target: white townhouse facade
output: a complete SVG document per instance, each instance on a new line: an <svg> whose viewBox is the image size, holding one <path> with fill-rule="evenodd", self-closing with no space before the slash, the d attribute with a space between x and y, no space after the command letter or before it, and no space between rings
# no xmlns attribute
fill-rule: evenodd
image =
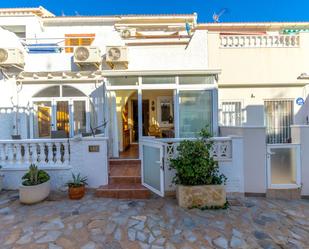
<svg viewBox="0 0 309 249"><path fill-rule="evenodd" d="M114 179L109 174L109 168L123 160L128 160L140 166L141 183L149 189L160 195L173 190L170 183L172 173L167 169L168 159L175 154L177 144L181 139L194 139L200 129L207 126L214 136L215 144L213 154L218 161L221 169L228 177L227 192L266 194L268 188L297 188L304 185L302 195L309 195L309 182L304 184L303 180L309 172L304 172L298 156L304 145L299 134L308 131L291 125L308 125L308 106L306 81L307 42L306 23L242 24L198 24L196 13L185 15L130 15L108 16L56 16L43 8L34 8L0 9L0 128L0 153L2 169L6 172L5 183L7 188L14 188L18 182L19 171L24 171L29 163L36 163L52 171L57 186L61 186L71 171L79 171L89 176L91 187L108 186ZM248 150L255 139L259 137L258 153ZM289 162L282 172L276 160L285 160L287 156ZM269 157L271 150L278 150L279 145L279 158ZM259 159L248 158L252 154ZM112 196L108 187L108 193L104 196ZM255 173L258 177L252 182Z"/></svg>

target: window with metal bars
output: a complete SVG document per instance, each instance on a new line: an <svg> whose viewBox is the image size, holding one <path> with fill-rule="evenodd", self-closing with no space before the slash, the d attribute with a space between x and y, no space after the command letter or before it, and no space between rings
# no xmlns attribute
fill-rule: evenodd
<svg viewBox="0 0 309 249"><path fill-rule="evenodd" d="M293 100L268 100L264 102L266 133L267 139L267 143L271 144L280 143L291 143L291 126L293 123Z"/></svg>
<svg viewBox="0 0 309 249"><path fill-rule="evenodd" d="M221 124L225 126L240 126L242 123L242 113L241 102L235 101L226 101L221 103Z"/></svg>

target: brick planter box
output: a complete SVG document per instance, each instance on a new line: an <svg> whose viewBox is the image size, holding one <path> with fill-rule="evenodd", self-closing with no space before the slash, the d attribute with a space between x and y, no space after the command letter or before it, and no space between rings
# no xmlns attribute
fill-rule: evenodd
<svg viewBox="0 0 309 249"><path fill-rule="evenodd" d="M214 206L218 207L223 206L226 202L226 193L224 185L205 185L191 186L177 185L176 190L176 195L179 206L184 208L199 207L209 207Z"/></svg>

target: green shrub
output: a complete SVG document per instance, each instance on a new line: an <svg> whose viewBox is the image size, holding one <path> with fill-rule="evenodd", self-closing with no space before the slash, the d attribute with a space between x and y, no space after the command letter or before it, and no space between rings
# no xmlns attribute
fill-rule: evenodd
<svg viewBox="0 0 309 249"><path fill-rule="evenodd" d="M28 172L22 177L23 183L22 181L22 185L27 186L32 186L41 184L48 181L50 178L50 177L47 172L43 170L39 170L37 166L34 164L30 164Z"/></svg>
<svg viewBox="0 0 309 249"><path fill-rule="evenodd" d="M225 184L227 178L222 174L220 174L218 164L213 158L210 154L211 148L213 144L209 139L211 134L207 130L207 128L201 130L200 135L197 139L192 141L186 140L182 141L178 147L177 146L178 156L175 158L170 160L170 167L176 170L176 174L173 179L173 183L177 184L194 186L195 185L216 185Z"/></svg>

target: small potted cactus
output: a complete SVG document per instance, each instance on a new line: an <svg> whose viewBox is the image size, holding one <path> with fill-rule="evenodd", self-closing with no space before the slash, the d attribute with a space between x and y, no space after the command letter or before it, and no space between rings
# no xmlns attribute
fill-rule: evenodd
<svg viewBox="0 0 309 249"><path fill-rule="evenodd" d="M70 199L74 200L78 200L84 197L85 193L85 186L88 185L87 182L87 177L82 177L79 172L76 176L73 172L72 175L72 180L71 180L67 183L68 189L68 194Z"/></svg>
<svg viewBox="0 0 309 249"><path fill-rule="evenodd" d="M28 204L33 204L41 201L45 199L49 196L50 190L50 177L47 172L43 170L39 170L37 166L35 164L31 164L28 171L22 178L22 183L20 187L19 188L19 198L21 203Z"/></svg>

